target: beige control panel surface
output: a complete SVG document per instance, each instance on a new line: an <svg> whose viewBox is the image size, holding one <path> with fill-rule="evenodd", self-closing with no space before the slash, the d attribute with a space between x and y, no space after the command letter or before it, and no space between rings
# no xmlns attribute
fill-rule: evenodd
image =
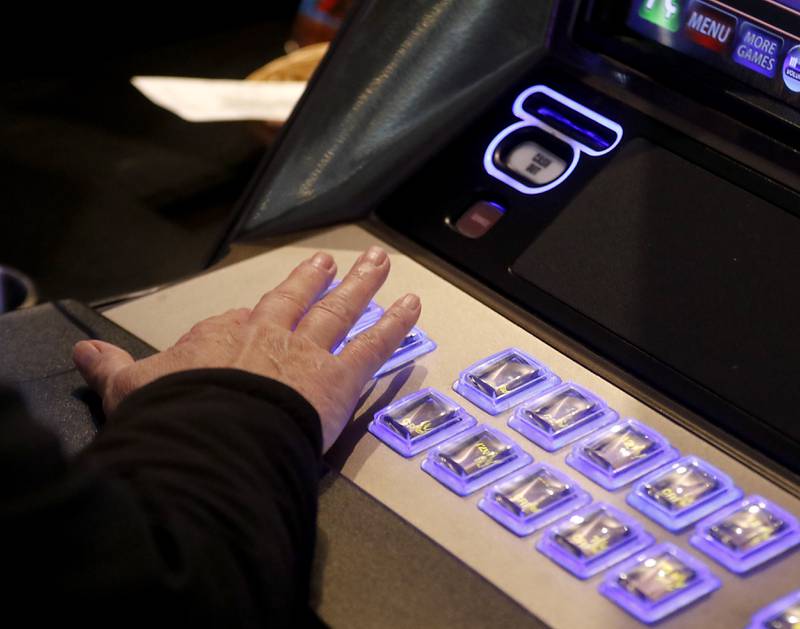
<svg viewBox="0 0 800 629"><path fill-rule="evenodd" d="M493 418L450 390L461 369L506 347L515 346L533 355L566 381L579 383L601 397L623 417L634 417L662 433L685 455L695 454L728 473L747 494L758 493L800 516L800 501L726 454L617 388L414 261L386 246L392 258L392 273L375 300L385 307L404 292L416 292L422 298L423 310L419 325L439 345L436 351L419 359L414 367L376 381L341 439L328 455L329 462L351 480L489 580L546 623L558 629L642 627L640 623L596 591L604 573L581 582L534 549L541 532L523 539L515 536L476 508L483 490L465 499L457 496L419 468L424 454L405 460L366 431L373 414L393 400L429 385L452 397L482 422L505 432L538 461L546 462L565 472L596 499L608 502L637 518L658 541L671 541L708 565L722 581L722 587L702 601L658 625L667 628L697 627L727 629L746 626L754 612L800 586L800 552L794 552L747 577L735 576L688 544L689 533L674 535L625 504L626 489L609 493L564 463L568 448L549 454L506 426L510 411ZM347 269L365 247L376 242L376 237L357 226L346 226L325 231L196 278L107 311L104 315L159 349L169 347L196 321L231 308L254 305L263 293L288 274L295 265L321 248L334 254L341 272Z"/></svg>

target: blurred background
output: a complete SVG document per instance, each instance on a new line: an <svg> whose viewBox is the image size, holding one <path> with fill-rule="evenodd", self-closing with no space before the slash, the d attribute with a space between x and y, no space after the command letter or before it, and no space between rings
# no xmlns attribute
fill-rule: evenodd
<svg viewBox="0 0 800 629"><path fill-rule="evenodd" d="M150 102L129 83L134 74L241 79L266 63L284 54L298 40L297 1L281 1L243 7L231 4L180 11L129 5L109 5L109 12L32 8L3 19L0 82L0 180L3 192L0 213L0 263L21 269L37 283L40 301L71 297L91 302L184 277L202 270L221 238L237 200L269 145L263 134L255 133L253 122L189 123ZM303 31L312 42L317 34Z"/></svg>

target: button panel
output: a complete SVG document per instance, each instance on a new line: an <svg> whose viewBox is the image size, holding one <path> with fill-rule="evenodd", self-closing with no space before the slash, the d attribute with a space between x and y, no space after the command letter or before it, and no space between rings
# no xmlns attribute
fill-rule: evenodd
<svg viewBox="0 0 800 629"><path fill-rule="evenodd" d="M532 356L512 347L479 361L462 371L453 388L486 412L494 415L512 409L507 424L529 440L518 443L488 425L478 425L429 450L420 467L460 497L490 485L476 506L514 535L525 538L545 528L535 548L580 580L609 570L598 591L643 623L653 623L705 598L723 583L706 564L670 543L662 543L637 519L604 502L592 502L592 496L562 472L545 463L534 463L522 444L529 448L535 443L550 452L559 449L545 437L582 424L582 417L605 418L586 425L584 436L565 457L566 462L610 492L640 479L626 497L629 504L671 532L697 524L690 543L710 558L737 574L752 570L800 545L800 525L794 516L757 495L732 504L742 492L726 474L695 456L679 458L679 452L660 433L634 419L613 420L618 415L593 393L569 382L565 383ZM375 415L375 425L406 401L402 400ZM516 392L500 410L495 402ZM406 430L417 423L400 421Z"/></svg>

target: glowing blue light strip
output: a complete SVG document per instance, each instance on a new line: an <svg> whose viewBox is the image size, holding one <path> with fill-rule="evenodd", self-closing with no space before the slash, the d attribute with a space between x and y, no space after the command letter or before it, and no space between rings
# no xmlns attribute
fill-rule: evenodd
<svg viewBox="0 0 800 629"><path fill-rule="evenodd" d="M545 106L537 107L536 113L541 116L549 119L556 120L573 130L593 140L605 150L610 144L607 140L598 134L588 129L584 128L557 112Z"/></svg>
<svg viewBox="0 0 800 629"><path fill-rule="evenodd" d="M516 99L512 108L513 113L523 120L527 119L538 120L535 115L523 108L524 103L531 94L541 93L557 101L614 132L617 139L607 148L598 151L577 142L582 151L592 156L598 156L606 154L618 145L623 135L623 129L619 124L609 119L544 85L537 85L523 91ZM542 123L548 129L555 132L546 123Z"/></svg>
<svg viewBox="0 0 800 629"><path fill-rule="evenodd" d="M488 174L524 194L531 195L544 193L563 183L575 169L582 153L595 157L607 154L619 144L623 135L623 129L619 124L609 119L544 85L536 85L525 90L516 99L512 108L513 113L522 120L503 130L491 141L484 154L483 165ZM494 162L494 155L500 143L513 132L526 127L538 127L569 145L573 151L573 159L565 171L553 181L541 186L529 186L499 169ZM595 150L550 126L523 108L524 101L531 95L537 93L542 93L612 131L616 138L608 147L601 150Z"/></svg>
<svg viewBox="0 0 800 629"><path fill-rule="evenodd" d="M505 208L497 203L493 202L485 202L489 205L493 207L498 210L501 214L505 214L506 210ZM1 310L0 310L1 313L3 311Z"/></svg>

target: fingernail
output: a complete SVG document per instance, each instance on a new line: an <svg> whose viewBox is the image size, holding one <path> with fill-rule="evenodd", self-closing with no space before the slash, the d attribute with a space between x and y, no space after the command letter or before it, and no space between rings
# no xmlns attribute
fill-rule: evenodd
<svg viewBox="0 0 800 629"><path fill-rule="evenodd" d="M78 367L86 368L91 366L97 359L100 355L99 350L91 343L87 341L81 341L74 346L73 353L73 360Z"/></svg>
<svg viewBox="0 0 800 629"><path fill-rule="evenodd" d="M366 252L364 259L368 262L375 266L381 266L387 258L387 253L381 248L377 246L371 246Z"/></svg>
<svg viewBox="0 0 800 629"><path fill-rule="evenodd" d="M317 252L313 257L311 261L312 266L313 266L324 271L331 271L334 265L334 260L331 255L324 252Z"/></svg>
<svg viewBox="0 0 800 629"><path fill-rule="evenodd" d="M420 306L420 301L419 297L413 294L408 294L404 296L400 302L400 305L405 308L411 310L417 310Z"/></svg>

